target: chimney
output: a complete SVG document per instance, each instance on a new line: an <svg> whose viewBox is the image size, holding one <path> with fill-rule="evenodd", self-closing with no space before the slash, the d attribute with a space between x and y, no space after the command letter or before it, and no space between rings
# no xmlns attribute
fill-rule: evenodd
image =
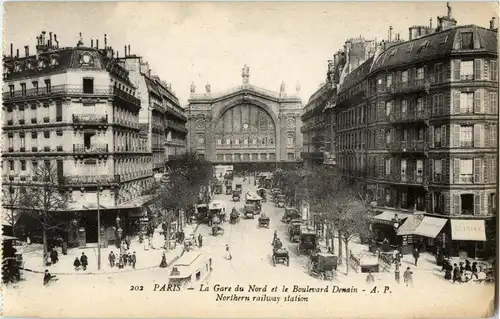
<svg viewBox="0 0 500 319"><path fill-rule="evenodd" d="M24 46L25 52L25 57L28 57L29 55L29 46Z"/></svg>
<svg viewBox="0 0 500 319"><path fill-rule="evenodd" d="M93 48L93 39L91 39L91 48Z"/></svg>
<svg viewBox="0 0 500 319"><path fill-rule="evenodd" d="M54 36L54 41L56 45L56 48L59 48L59 43L57 39L57 35L55 33Z"/></svg>
<svg viewBox="0 0 500 319"><path fill-rule="evenodd" d="M106 50L107 46L107 36L108 35L104 34L104 47Z"/></svg>
<svg viewBox="0 0 500 319"><path fill-rule="evenodd" d="M16 49L16 58L19 58L19 49Z"/></svg>
<svg viewBox="0 0 500 319"><path fill-rule="evenodd" d="M10 47L10 57L13 58L13 45L11 42Z"/></svg>
<svg viewBox="0 0 500 319"><path fill-rule="evenodd" d="M119 56L119 51L116 51L116 57L118 60Z"/></svg>
<svg viewBox="0 0 500 319"><path fill-rule="evenodd" d="M432 30L432 16L429 20L429 26Z"/></svg>
<svg viewBox="0 0 500 319"><path fill-rule="evenodd" d="M99 49L99 39L96 39L96 49Z"/></svg>
<svg viewBox="0 0 500 319"><path fill-rule="evenodd" d="M392 32L393 28L391 25L389 28L389 32L388 41L391 42L392 40Z"/></svg>
<svg viewBox="0 0 500 319"><path fill-rule="evenodd" d="M451 6L449 2L447 2L447 17L450 19L452 19L452 10Z"/></svg>
<svg viewBox="0 0 500 319"><path fill-rule="evenodd" d="M41 39L42 37L42 43L40 44L45 45L46 43L46 41L45 36L46 32L44 31L42 31Z"/></svg>
<svg viewBox="0 0 500 319"><path fill-rule="evenodd" d="M127 46L125 44L124 48L125 52L124 54L124 57L127 57Z"/></svg>
<svg viewBox="0 0 500 319"><path fill-rule="evenodd" d="M490 19L490 29L493 30L496 28L495 17L492 17L491 21Z"/></svg>
<svg viewBox="0 0 500 319"><path fill-rule="evenodd" d="M49 32L49 47L52 47L52 32Z"/></svg>
<svg viewBox="0 0 500 319"><path fill-rule="evenodd" d="M128 45L128 53L129 57L131 54L130 51L131 53L130 46L131 45Z"/></svg>

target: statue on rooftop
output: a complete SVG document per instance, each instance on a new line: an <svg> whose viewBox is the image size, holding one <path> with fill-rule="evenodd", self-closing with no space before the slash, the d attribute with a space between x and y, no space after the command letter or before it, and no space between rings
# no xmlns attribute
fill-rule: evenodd
<svg viewBox="0 0 500 319"><path fill-rule="evenodd" d="M192 95L194 94L196 90L196 86L194 82L194 80L191 84L190 89L190 91Z"/></svg>

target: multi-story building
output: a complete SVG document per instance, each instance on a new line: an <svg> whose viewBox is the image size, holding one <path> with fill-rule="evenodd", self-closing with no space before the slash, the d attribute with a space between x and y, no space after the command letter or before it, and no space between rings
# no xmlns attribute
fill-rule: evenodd
<svg viewBox="0 0 500 319"><path fill-rule="evenodd" d="M374 217L374 229L407 250L415 246L432 251L439 247L452 254L486 255L494 239L489 230L493 225L492 217L496 215L498 105L497 29L493 18L488 29L473 25L457 26L448 5L448 15L438 18L438 28L422 26L410 27L410 41L392 40L379 44L376 53L341 79L335 105L336 125L337 162L342 171L355 175L366 182L367 194L380 214Z"/></svg>
<svg viewBox="0 0 500 319"><path fill-rule="evenodd" d="M99 48L98 40L85 47L82 37L75 47L60 47L56 34L43 32L37 39L36 54L30 54L29 46L25 46L25 56L14 55L12 45L10 55L4 57L3 111L4 115L2 164L4 187L11 185L23 193L37 184L35 170L43 164L56 168L60 186L67 190L70 200L67 214L62 214L77 227L82 227L87 231L86 241L95 241L97 237L97 201L99 196L102 226L116 226L116 218L122 221L120 225L125 231L130 230L128 220L140 210L145 198L141 194L153 183L151 154L139 126L139 113L142 103L136 96L136 88L130 81L129 72L118 63L114 52L104 39L104 48Z"/></svg>
<svg viewBox="0 0 500 319"><path fill-rule="evenodd" d="M156 173L161 173L165 171L165 163L185 153L186 151L186 140L187 130L185 126L187 119L184 113L184 109L180 106L179 101L172 90L171 85L163 81L158 76L153 75L148 62L145 62L142 57L130 53L130 46L125 46L125 55L119 59L120 63L130 72L129 76L132 82L137 88L137 95L141 100L142 106L139 116L139 121L142 128L148 132L148 149L152 152L153 158L153 171Z"/></svg>
<svg viewBox="0 0 500 319"><path fill-rule="evenodd" d="M260 88L249 83L249 69L246 65L242 71L242 85L223 93L212 93L210 85L206 85L204 94L197 94L194 83L191 88L191 96L189 100L188 113L189 148L202 157L214 163L232 164L236 170L269 170L278 167L295 166L302 147L302 135L300 134L302 105L300 97L287 95L284 82L278 93ZM297 92L301 87L297 86Z"/></svg>

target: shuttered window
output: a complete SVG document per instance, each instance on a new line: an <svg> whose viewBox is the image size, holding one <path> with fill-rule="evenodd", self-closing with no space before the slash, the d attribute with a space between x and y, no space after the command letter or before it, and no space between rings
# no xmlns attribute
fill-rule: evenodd
<svg viewBox="0 0 500 319"><path fill-rule="evenodd" d="M452 77L454 81L460 81L460 60L453 60L452 63L452 71L453 76Z"/></svg>
<svg viewBox="0 0 500 319"><path fill-rule="evenodd" d="M461 110L461 92L457 91L454 91L453 94L453 112L454 114L458 114L462 113Z"/></svg>
<svg viewBox="0 0 500 319"><path fill-rule="evenodd" d="M497 61L495 60L491 60L490 63L490 80L492 81L496 81L498 80Z"/></svg>
<svg viewBox="0 0 500 319"><path fill-rule="evenodd" d="M447 137L446 125L442 125L441 128L441 147L445 147L449 144L446 143Z"/></svg>
<svg viewBox="0 0 500 319"><path fill-rule="evenodd" d="M482 70L481 65L482 61L481 59L475 59L474 62L474 78L475 80L479 80L483 77L481 76Z"/></svg>
<svg viewBox="0 0 500 319"><path fill-rule="evenodd" d="M484 147L483 142L484 133L483 130L483 125L481 124L475 124L474 127L473 131L474 139L474 147L479 148Z"/></svg>
<svg viewBox="0 0 500 319"><path fill-rule="evenodd" d="M460 159L453 159L453 179L454 183L460 183Z"/></svg>
<svg viewBox="0 0 500 319"><path fill-rule="evenodd" d="M453 147L459 147L461 146L460 129L460 125L453 125Z"/></svg>
<svg viewBox="0 0 500 319"><path fill-rule="evenodd" d="M476 90L474 93L474 113L478 114L482 113L482 109L481 105L482 99L481 100L483 90Z"/></svg>
<svg viewBox="0 0 500 319"><path fill-rule="evenodd" d="M474 196L474 215L481 215L481 196L477 194L475 195Z"/></svg>
<svg viewBox="0 0 500 319"><path fill-rule="evenodd" d="M489 161L489 173L490 183L496 183L497 179L497 163L496 158L492 157Z"/></svg>
<svg viewBox="0 0 500 319"><path fill-rule="evenodd" d="M428 139L429 145L432 149L434 146L434 127L432 126L430 126L428 132Z"/></svg>
<svg viewBox="0 0 500 319"><path fill-rule="evenodd" d="M484 75L484 80L489 80L489 60L484 60L484 70L483 77Z"/></svg>
<svg viewBox="0 0 500 319"><path fill-rule="evenodd" d="M460 195L453 194L453 210L455 215L460 215Z"/></svg>
<svg viewBox="0 0 500 319"><path fill-rule="evenodd" d="M489 97L490 113L493 114L497 114L498 106L497 96L497 92L491 92L489 93Z"/></svg>
<svg viewBox="0 0 500 319"><path fill-rule="evenodd" d="M492 124L489 128L489 146L492 147L497 147L497 126L496 124ZM486 134L485 135L486 137Z"/></svg>
<svg viewBox="0 0 500 319"><path fill-rule="evenodd" d="M477 184L481 184L483 181L483 166L482 159L480 159L476 158L475 160L474 158L474 183Z"/></svg>

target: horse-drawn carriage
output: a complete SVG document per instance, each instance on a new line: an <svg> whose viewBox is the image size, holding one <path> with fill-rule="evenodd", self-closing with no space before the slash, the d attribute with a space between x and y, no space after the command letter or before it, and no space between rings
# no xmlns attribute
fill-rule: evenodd
<svg viewBox="0 0 500 319"><path fill-rule="evenodd" d="M227 184L225 185L226 191L226 195L231 195L233 193L232 186L233 185Z"/></svg>
<svg viewBox="0 0 500 319"><path fill-rule="evenodd" d="M315 230L307 227L301 227L300 232L299 238L299 242L297 246L298 253L300 254L305 253L310 254L311 252L316 250L318 244L317 241L317 234Z"/></svg>
<svg viewBox="0 0 500 319"><path fill-rule="evenodd" d="M321 279L325 280L332 280L334 276L333 270L337 270L337 265L338 261L337 256L329 253L320 253L316 253L315 260L311 259L311 266L309 272L312 276L317 276Z"/></svg>
<svg viewBox="0 0 500 319"><path fill-rule="evenodd" d="M245 204L244 209L244 214L245 218L250 219L254 219L254 212L255 206L252 204Z"/></svg>
<svg viewBox="0 0 500 319"><path fill-rule="evenodd" d="M288 267L290 258L289 257L289 253L287 249L283 247L282 243L279 239L275 233L275 237L272 244L273 246L273 254L272 256L273 266L276 266L277 263L281 263L286 264Z"/></svg>
<svg viewBox="0 0 500 319"><path fill-rule="evenodd" d="M275 203L275 207L285 207L285 195L280 194L276 196Z"/></svg>
<svg viewBox="0 0 500 319"><path fill-rule="evenodd" d="M239 192L240 195L242 192L242 184L236 184L235 186L235 190Z"/></svg>
<svg viewBox="0 0 500 319"><path fill-rule="evenodd" d="M256 194L254 193L250 193L250 192L245 195L245 206L248 205L252 205L254 206L254 210L253 211L256 215L261 213L261 208L262 210L261 203L262 198Z"/></svg>
<svg viewBox="0 0 500 319"><path fill-rule="evenodd" d="M261 197L263 202L266 202L266 190L263 188L259 188L259 190L258 188L256 192L257 194L257 195Z"/></svg>
<svg viewBox="0 0 500 319"><path fill-rule="evenodd" d="M217 236L219 234L224 234L224 230L222 226L219 225L221 224L212 224L212 234L213 236Z"/></svg>
<svg viewBox="0 0 500 319"><path fill-rule="evenodd" d="M230 214L230 222L231 224L235 224L239 221L240 215L239 217L239 213L234 207Z"/></svg>
<svg viewBox="0 0 500 319"><path fill-rule="evenodd" d="M258 227L262 227L269 228L270 220L270 218L264 214L263 214L259 217L258 222Z"/></svg>
<svg viewBox="0 0 500 319"><path fill-rule="evenodd" d="M223 192L223 184L221 182L217 182L215 185L215 194L222 194Z"/></svg>
<svg viewBox="0 0 500 319"><path fill-rule="evenodd" d="M298 242L298 241L300 234L301 226L305 223L300 219L292 219L289 224L288 231L289 236L289 240L292 242Z"/></svg>
<svg viewBox="0 0 500 319"><path fill-rule="evenodd" d="M232 194L232 198L234 202L239 201L240 201L240 191L236 190L233 190Z"/></svg>
<svg viewBox="0 0 500 319"><path fill-rule="evenodd" d="M301 219L302 217L302 216L299 211L295 208L291 207L286 207L285 210L285 212L282 219L282 222L287 223L288 223L292 220Z"/></svg>

